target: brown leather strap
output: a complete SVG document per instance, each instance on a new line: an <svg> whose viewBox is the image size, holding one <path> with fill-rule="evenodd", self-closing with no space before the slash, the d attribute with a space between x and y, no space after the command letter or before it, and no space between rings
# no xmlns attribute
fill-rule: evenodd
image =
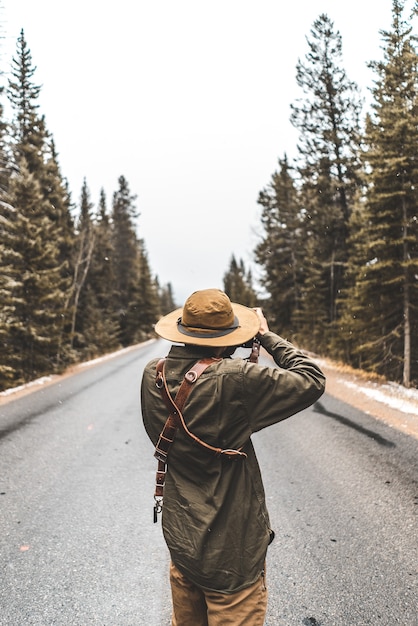
<svg viewBox="0 0 418 626"><path fill-rule="evenodd" d="M180 426L185 434L196 443L217 457L222 455L231 459L239 457L246 458L247 454L239 450L218 448L206 443L191 432L185 423L182 413L183 407L196 381L209 365L219 360L215 358L200 359L185 375L174 400L168 389L164 371L165 359L161 359L157 364L156 386L160 391L169 411L169 415L157 443L154 454L158 461L155 492L154 522L157 521L157 515L162 509L162 501L168 455L177 430Z"/></svg>
<svg viewBox="0 0 418 626"><path fill-rule="evenodd" d="M157 364L157 380L156 385L160 390L170 413L166 426L175 421L179 428L180 426L186 435L199 445L216 456L223 455L229 457L246 457L246 454L238 450L215 447L203 441L189 430L182 414L182 410L186 400L192 389L193 385L204 370L210 365L220 359L211 358L200 360L186 373L174 400L169 392L164 372L164 361ZM165 426L162 432L164 435Z"/></svg>
<svg viewBox="0 0 418 626"><path fill-rule="evenodd" d="M156 385L160 390L169 411L169 415L167 419L156 446L154 454L158 461L154 498L156 503L154 507L154 522L157 522L157 513L161 512L167 460L169 451L174 439L177 429L181 424L178 418L194 383L203 371L212 363L217 359L204 359L196 363L194 367L186 373L181 385L177 393L174 402L169 392L166 383L164 372L165 359L161 359L157 364L156 373L157 371Z"/></svg>
<svg viewBox="0 0 418 626"><path fill-rule="evenodd" d="M169 450L174 439L177 428L182 425L183 418L181 411L193 387L193 385L204 370L217 359L203 359L195 364L192 369L186 373L174 401L168 390L164 372L165 359L161 359L157 364L157 372L156 385L159 389L169 411L169 415L160 436L155 449L154 456L159 460L166 462Z"/></svg>
<svg viewBox="0 0 418 626"><path fill-rule="evenodd" d="M167 386L164 369L165 363L165 359L161 359L157 364L157 372L156 385L160 390L170 414L172 413L176 414L182 410L187 398L193 387L193 385L207 367L219 359L209 358L211 359L203 359L199 361L185 374L181 385L174 400L172 398Z"/></svg>

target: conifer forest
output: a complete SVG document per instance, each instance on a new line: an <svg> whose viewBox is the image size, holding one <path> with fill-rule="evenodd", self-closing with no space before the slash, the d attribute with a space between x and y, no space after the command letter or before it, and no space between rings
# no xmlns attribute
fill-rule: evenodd
<svg viewBox="0 0 418 626"><path fill-rule="evenodd" d="M273 329L309 351L382 376L409 387L418 385L418 64L417 41L414 29L418 6L407 16L404 0L393 0L391 27L381 33L382 60L369 62L374 76L367 108L355 82L348 76L343 66L342 37L327 14L321 14L314 22L294 72L300 95L292 104L288 116L298 135L297 156L291 161L285 153L279 157L277 169L259 193L260 237L252 255L261 278L255 286L250 270L231 253L231 265L225 269L223 288L233 300L249 306L262 305ZM62 372L71 365L153 337L153 325L159 316L175 308L172 284L161 285L152 272L145 241L138 236L136 196L123 174L118 178L112 198L91 198L86 179L75 203L58 161L58 151L38 104L39 92L30 47L21 30L6 87L0 95L0 208L0 391L48 374ZM6 120L4 99L10 104L11 118Z"/></svg>

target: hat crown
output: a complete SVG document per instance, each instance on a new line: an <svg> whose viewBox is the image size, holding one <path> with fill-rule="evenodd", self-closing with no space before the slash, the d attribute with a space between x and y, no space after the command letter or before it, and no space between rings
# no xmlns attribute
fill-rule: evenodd
<svg viewBox="0 0 418 626"><path fill-rule="evenodd" d="M159 319L155 326L156 333L165 339L177 343L214 347L224 347L241 345L257 335L260 327L260 321L254 310L240 304L232 302L224 292L218 289L208 289L193 292L187 299L183 307L175 310Z"/></svg>
<svg viewBox="0 0 418 626"><path fill-rule="evenodd" d="M228 296L222 291L215 289L208 289L195 292L189 296L184 305L181 323L185 326L203 329L220 330L229 328L233 326L235 321L235 317L231 302Z"/></svg>

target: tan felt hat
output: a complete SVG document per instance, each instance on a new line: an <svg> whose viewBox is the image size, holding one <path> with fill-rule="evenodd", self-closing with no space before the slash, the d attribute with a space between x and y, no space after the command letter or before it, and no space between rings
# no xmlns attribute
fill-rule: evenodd
<svg viewBox="0 0 418 626"><path fill-rule="evenodd" d="M175 310L160 319L155 326L156 333L163 338L172 342L204 346L225 347L240 345L256 336L260 327L260 321L255 311L245 306L231 302L228 296L219 289L208 289L193 292L185 302L184 307Z"/></svg>

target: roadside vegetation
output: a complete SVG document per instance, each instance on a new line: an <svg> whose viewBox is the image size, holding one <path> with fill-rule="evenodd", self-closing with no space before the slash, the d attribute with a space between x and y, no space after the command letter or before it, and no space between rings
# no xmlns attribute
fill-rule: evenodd
<svg viewBox="0 0 418 626"><path fill-rule="evenodd" d="M275 329L316 353L401 383L406 387L418 385L418 60L413 24L417 9L406 17L404 2L393 0L391 29L381 33L383 59L369 64L375 77L370 89L371 103L366 112L355 83L347 77L343 65L341 36L327 15L322 15L315 21L308 37L306 55L297 63L296 76L301 95L291 108L291 121L299 132L298 157L291 163L284 153L268 184L259 194L262 233L255 254L266 296L264 304Z"/></svg>
<svg viewBox="0 0 418 626"><path fill-rule="evenodd" d="M315 21L307 38L307 51L295 67L300 96L291 106L290 119L299 134L296 159L291 162L285 153L278 159L278 168L259 195L261 233L253 255L260 279L256 287L251 271L233 253L224 277L224 289L232 299L252 307L260 303L266 310L272 329L316 353L412 387L418 384L418 57L413 27L418 9L406 16L405 1L393 0L391 29L381 33L383 60L371 63L375 78L370 88L371 102L366 111L359 90L344 70L342 38L329 17L323 13ZM123 174L117 179L113 197L92 199L86 179L75 202L60 167L56 146L38 104L40 88L23 29L17 42L8 84L0 94L11 105L11 119L5 119L4 107L0 102L0 390L12 387L151 337L156 319L176 306L172 284L161 285L153 274L144 241L140 236L136 197Z"/></svg>

